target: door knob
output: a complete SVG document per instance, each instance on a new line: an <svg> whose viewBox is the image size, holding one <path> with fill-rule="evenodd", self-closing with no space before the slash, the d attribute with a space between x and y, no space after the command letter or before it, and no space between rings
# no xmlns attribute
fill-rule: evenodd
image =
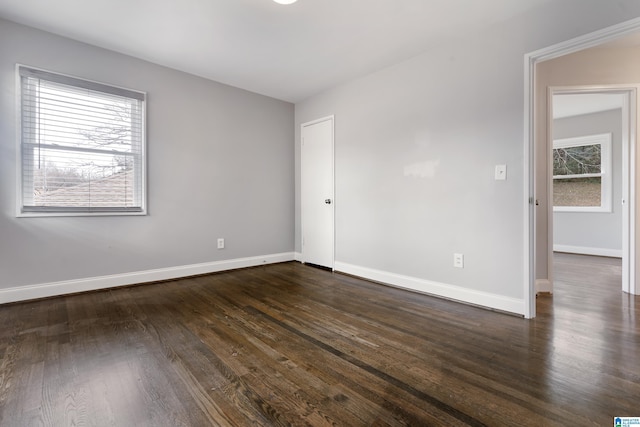
<svg viewBox="0 0 640 427"><path fill-rule="evenodd" d="M331 199L325 199L325 203L327 204L331 204L332 203Z"/></svg>

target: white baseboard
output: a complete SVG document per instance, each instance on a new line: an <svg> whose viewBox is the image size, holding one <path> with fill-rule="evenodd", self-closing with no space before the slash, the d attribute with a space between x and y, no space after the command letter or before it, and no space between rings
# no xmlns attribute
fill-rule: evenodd
<svg viewBox="0 0 640 427"><path fill-rule="evenodd" d="M466 303L517 314L524 315L525 304L524 300L473 290L457 286L425 280L413 277L400 275L383 271L348 264L340 262L335 262L335 271L341 272L390 285L433 295Z"/></svg>
<svg viewBox="0 0 640 427"><path fill-rule="evenodd" d="M295 251L294 256L295 261L302 262L302 253L298 252L296 252Z"/></svg>
<svg viewBox="0 0 640 427"><path fill-rule="evenodd" d="M294 252L219 261L135 272L49 283L21 286L5 289L0 289L0 304L50 297L73 293L84 292L150 282L166 280L236 269L290 261L294 260Z"/></svg>
<svg viewBox="0 0 640 427"><path fill-rule="evenodd" d="M553 247L554 252L559 252L598 256L611 257L622 258L622 250L602 248L583 247L579 246L563 245L558 245L554 244Z"/></svg>
<svg viewBox="0 0 640 427"><path fill-rule="evenodd" d="M539 293L552 293L552 286L551 282L547 279L536 279L535 282L535 288L536 294Z"/></svg>

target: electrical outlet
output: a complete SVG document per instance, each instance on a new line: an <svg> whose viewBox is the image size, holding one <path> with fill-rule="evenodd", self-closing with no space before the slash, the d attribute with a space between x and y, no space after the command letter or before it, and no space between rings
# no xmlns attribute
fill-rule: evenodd
<svg viewBox="0 0 640 427"><path fill-rule="evenodd" d="M224 238L218 238L217 241L217 248L220 249L224 249L225 245L225 243Z"/></svg>
<svg viewBox="0 0 640 427"><path fill-rule="evenodd" d="M454 267L459 268L464 268L464 255L459 253L455 253L454 256L454 261L453 263Z"/></svg>

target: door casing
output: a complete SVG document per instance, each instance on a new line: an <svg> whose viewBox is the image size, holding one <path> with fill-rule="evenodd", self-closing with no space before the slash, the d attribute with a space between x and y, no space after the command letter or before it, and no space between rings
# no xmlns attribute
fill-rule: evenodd
<svg viewBox="0 0 640 427"><path fill-rule="evenodd" d="M624 103L622 109L621 135L622 139L622 200L612 200L622 206L622 290L629 293L631 288L630 279L630 232L631 226L629 205L635 202L634 194L629 191L633 187L630 181L631 166L630 157L631 149L635 150L635 138L636 118L635 114L636 96L637 91L635 87L630 87L626 85L605 85L601 86L550 87L548 90L547 119L548 126L546 138L549 144L547 148L547 163L551 164L553 133L553 96L564 94L620 94L624 96ZM547 177L547 211L548 237L547 258L549 292L553 291L554 276L553 271L553 191L552 176L550 172Z"/></svg>
<svg viewBox="0 0 640 427"><path fill-rule="evenodd" d="M534 318L536 314L535 257L536 250L535 177L535 134L535 69L537 63L563 56L599 45L619 38L628 35L640 32L640 17L529 53L524 56L524 183L525 197L523 201L524 220L524 275L523 279L524 303L524 318ZM630 186L629 215L629 275L630 293L637 294L636 275L636 215L635 211L636 187L635 165L637 161L636 149L630 146ZM636 129L629 139L634 143ZM635 106L631 106L633 111L635 112Z"/></svg>

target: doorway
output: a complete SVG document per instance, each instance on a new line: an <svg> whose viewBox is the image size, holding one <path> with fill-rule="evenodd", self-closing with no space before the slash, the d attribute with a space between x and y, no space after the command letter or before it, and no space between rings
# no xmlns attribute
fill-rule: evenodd
<svg viewBox="0 0 640 427"><path fill-rule="evenodd" d="M331 269L334 267L334 211L335 207L334 192L334 116L329 116L301 125L301 208L302 262Z"/></svg>
<svg viewBox="0 0 640 427"><path fill-rule="evenodd" d="M536 279L541 277L545 278L549 267L550 241L548 217L550 212L547 171L541 174L539 168L547 168L546 153L548 135L547 116L547 104L548 94L544 88L555 84L542 85L537 81L543 73L538 70L539 66L552 59L560 59L583 53L610 42L627 41L634 35L640 34L640 19L635 19L608 28L530 53L525 56L525 171L527 195L525 202L525 251L524 304L523 311L525 318L533 318L536 314ZM629 107L629 118L636 119L636 109L637 77L628 71L625 75L626 68L631 71L631 67L615 66L609 61L600 61L581 68L568 67L563 70L570 78L581 72L601 77L585 81L585 74L581 74L583 80L572 84L587 84L618 85L617 89L629 91L631 99ZM635 147L636 125L630 123L630 148L628 202L629 215L628 252L628 265L623 273L628 276L628 293L636 294L640 287L636 286L635 270L636 260L635 246L637 242L635 204L636 195L635 180L635 171L638 153ZM572 83L562 82L554 85L566 85Z"/></svg>
<svg viewBox="0 0 640 427"><path fill-rule="evenodd" d="M635 121L630 115L630 106L634 91L610 87L573 87L553 88L549 89L548 117L549 135L549 209L548 216L549 232L548 291L553 292L558 272L554 269L565 264L558 262L558 252L617 258L621 259L623 276L618 289L629 292L629 172L630 129Z"/></svg>

